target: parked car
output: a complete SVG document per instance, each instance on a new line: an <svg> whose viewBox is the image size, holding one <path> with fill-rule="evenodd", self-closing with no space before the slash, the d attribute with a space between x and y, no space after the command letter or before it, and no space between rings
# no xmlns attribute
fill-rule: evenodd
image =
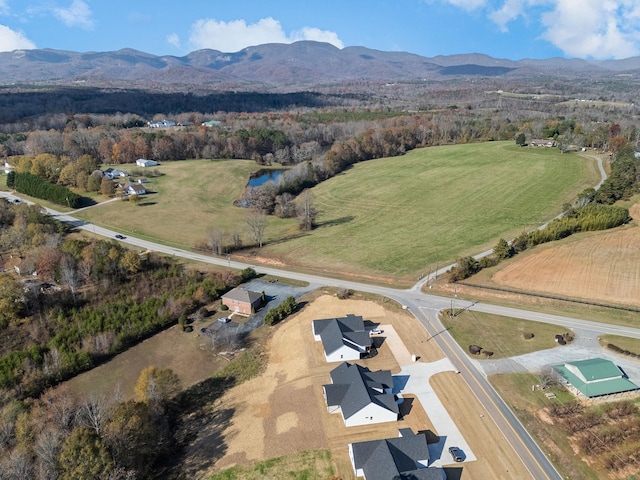
<svg viewBox="0 0 640 480"><path fill-rule="evenodd" d="M117 239L122 240L126 238L126 237L120 234L116 234L115 237Z"/></svg>
<svg viewBox="0 0 640 480"><path fill-rule="evenodd" d="M452 458L455 462L462 462L463 460L463 454L462 450L457 447L451 446L448 450Z"/></svg>
<svg viewBox="0 0 640 480"><path fill-rule="evenodd" d="M223 323L227 323L231 321L232 320L228 317L222 317L218 319L218 322Z"/></svg>
<svg viewBox="0 0 640 480"><path fill-rule="evenodd" d="M377 329L378 328L370 330L370 335L379 335L385 332L383 331L385 330Z"/></svg>

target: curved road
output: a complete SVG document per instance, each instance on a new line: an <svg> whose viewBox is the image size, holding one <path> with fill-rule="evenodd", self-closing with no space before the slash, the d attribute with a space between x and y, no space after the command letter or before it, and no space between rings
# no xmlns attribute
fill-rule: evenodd
<svg viewBox="0 0 640 480"><path fill-rule="evenodd" d="M423 293L422 286L430 279L445 272L451 267L444 267L428 277L424 278L410 289L402 290L326 277L294 272L268 267L257 266L234 260L230 257L214 257L127 236L122 242L144 249L201 262L237 269L252 267L259 273L290 278L314 285L356 290L377 294L391 298L411 311L450 360L508 440L531 474L533 479L562 479L560 475L517 418L490 384L484 375L444 328L438 317L438 312L451 306L452 299ZM636 338L640 338L640 329L612 325L494 305L477 303L463 306L471 310L560 325L592 332L594 336L608 333ZM113 239L118 232L92 224L55 210L46 209L48 213L62 221L94 234ZM600 158L589 156L597 160L604 181L606 177ZM0 195L13 201L18 198L4 191Z"/></svg>

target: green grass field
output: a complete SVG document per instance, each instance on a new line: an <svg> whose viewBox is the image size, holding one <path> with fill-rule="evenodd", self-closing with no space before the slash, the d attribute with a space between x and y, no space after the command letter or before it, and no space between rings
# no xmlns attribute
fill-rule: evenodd
<svg viewBox="0 0 640 480"><path fill-rule="evenodd" d="M266 245L259 254L279 260L292 267L328 272L344 272L374 280L410 283L437 263L442 265L464 255L474 254L492 247L501 236L510 237L550 219L560 212L562 204L573 200L580 191L597 183L598 173L594 162L574 155L563 155L554 149L523 149L510 142L488 143L426 148L413 151L404 156L364 162L314 188L315 205L319 212L317 230L303 234L298 231L296 221L270 218L266 233ZM168 163L159 167L164 176L152 180L148 187L156 193L145 197L140 206L119 202L86 210L80 216L102 225L113 226L122 232L191 247L203 239L208 228L215 226L245 232L245 244L251 245L244 219L246 211L232 206L232 202L241 194L250 172L258 168L253 161L198 161Z"/></svg>
<svg viewBox="0 0 640 480"><path fill-rule="evenodd" d="M459 345L466 351L469 345L475 344L494 352L493 359L515 356L555 347L554 335L568 330L564 327L471 311L465 311L452 318L442 314L441 321ZM523 333L533 333L534 337L530 339L524 339Z"/></svg>

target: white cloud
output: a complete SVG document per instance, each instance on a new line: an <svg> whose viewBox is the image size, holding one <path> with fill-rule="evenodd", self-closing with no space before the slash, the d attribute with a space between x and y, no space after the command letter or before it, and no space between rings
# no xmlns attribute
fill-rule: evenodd
<svg viewBox="0 0 640 480"><path fill-rule="evenodd" d="M213 19L201 19L193 24L190 36L190 44L195 49L202 49L207 48L219 50L223 52L236 52L246 47L269 43L290 43L301 40L314 40L332 43L339 48L343 48L343 44L335 32L321 30L313 27L305 27L287 35L279 22L271 17L266 17L253 24L248 24L243 20L237 20L226 22Z"/></svg>
<svg viewBox="0 0 640 480"><path fill-rule="evenodd" d="M444 0L445 2L450 4L456 7L469 11L475 10L485 6L487 2L486 0Z"/></svg>
<svg viewBox="0 0 640 480"><path fill-rule="evenodd" d="M539 38L546 40L562 51L566 56L585 58L624 58L640 54L640 2L636 0L438 0L468 11L479 9L489 17L503 32L507 32L510 23L520 18L525 19L530 26L537 23L541 25L542 31Z"/></svg>
<svg viewBox="0 0 640 480"><path fill-rule="evenodd" d="M9 7L6 0L0 0L0 15L7 15L9 12Z"/></svg>
<svg viewBox="0 0 640 480"><path fill-rule="evenodd" d="M167 42L171 45L175 47L180 48L181 44L179 36L175 33L172 33L167 36Z"/></svg>
<svg viewBox="0 0 640 480"><path fill-rule="evenodd" d="M19 49L32 49L36 48L35 44L20 32L15 31L3 25L0 25L0 51L11 51Z"/></svg>
<svg viewBox="0 0 640 480"><path fill-rule="evenodd" d="M597 58L625 58L640 54L640 10L635 0L557 0L553 10L543 14L542 21L546 29L542 36L559 48L567 55L584 58L588 57Z"/></svg>
<svg viewBox="0 0 640 480"><path fill-rule="evenodd" d="M94 24L92 17L92 12L88 5L82 0L73 0L71 4L68 8L55 8L52 10L54 15L68 27L78 26L85 29L92 29Z"/></svg>

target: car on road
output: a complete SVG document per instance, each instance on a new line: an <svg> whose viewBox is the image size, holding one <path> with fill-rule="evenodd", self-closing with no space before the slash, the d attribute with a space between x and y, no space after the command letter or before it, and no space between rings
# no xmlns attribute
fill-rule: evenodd
<svg viewBox="0 0 640 480"><path fill-rule="evenodd" d="M453 446L448 448L448 450L452 458L455 462L462 462L463 460L463 454L462 450L457 447Z"/></svg>
<svg viewBox="0 0 640 480"><path fill-rule="evenodd" d="M121 240L126 239L125 235L117 234L116 233L115 238Z"/></svg>

